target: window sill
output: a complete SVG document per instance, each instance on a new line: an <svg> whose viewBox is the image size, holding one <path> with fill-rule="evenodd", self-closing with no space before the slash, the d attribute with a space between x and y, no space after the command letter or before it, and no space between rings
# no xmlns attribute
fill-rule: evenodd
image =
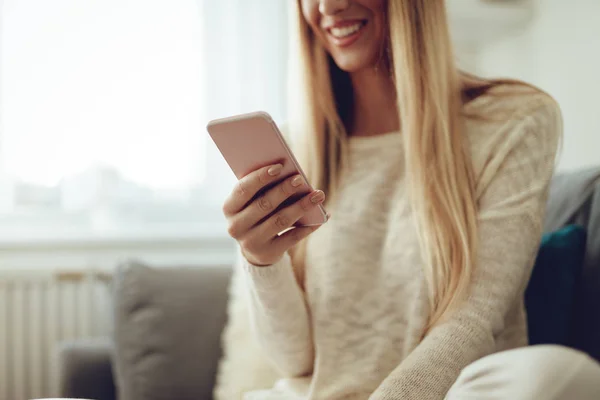
<svg viewBox="0 0 600 400"><path fill-rule="evenodd" d="M96 233L66 230L59 232L0 232L0 270L14 269L25 270L49 269L66 271L87 269L110 270L127 259L138 259L152 265L162 266L185 265L231 265L235 258L235 242L227 236L224 224L215 224L196 229L176 227L157 230L133 230Z"/></svg>

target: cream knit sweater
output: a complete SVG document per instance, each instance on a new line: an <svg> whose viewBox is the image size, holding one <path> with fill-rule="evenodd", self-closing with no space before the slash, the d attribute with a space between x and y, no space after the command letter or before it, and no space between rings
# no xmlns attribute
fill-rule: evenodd
<svg viewBox="0 0 600 400"><path fill-rule="evenodd" d="M244 266L252 323L256 337L283 377L272 390L249 392L247 399L285 399L360 400L365 399L442 400L464 366L491 353L528 344L523 295L541 236L544 206L562 129L559 109L551 99L540 94L514 96L500 93L499 97L485 95L466 106L466 111L485 116L466 120L466 129L476 176L479 213L479 244L476 271L468 300L449 320L436 327L422 341L420 337L429 313L421 256L407 195L402 153L403 139L400 133L350 138L350 166L343 172L338 202L328 205L332 219L308 238L305 293L296 285L289 256L269 267Z"/></svg>

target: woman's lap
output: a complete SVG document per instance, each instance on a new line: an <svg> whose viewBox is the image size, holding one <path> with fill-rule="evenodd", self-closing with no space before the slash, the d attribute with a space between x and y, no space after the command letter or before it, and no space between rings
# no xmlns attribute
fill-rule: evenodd
<svg viewBox="0 0 600 400"><path fill-rule="evenodd" d="M579 399L577 400L600 399L600 365L584 353L561 346L544 345L527 347L497 353L483 358L466 367L446 396L446 400L467 400L471 399L484 400L531 400L535 399L554 400Z"/></svg>
<svg viewBox="0 0 600 400"><path fill-rule="evenodd" d="M562 346L541 345L514 349L493 354L476 361L464 369L444 400L574 400L600 400L600 364L582 352ZM282 393L275 389L247 393L243 400L265 400L300 399L288 392Z"/></svg>

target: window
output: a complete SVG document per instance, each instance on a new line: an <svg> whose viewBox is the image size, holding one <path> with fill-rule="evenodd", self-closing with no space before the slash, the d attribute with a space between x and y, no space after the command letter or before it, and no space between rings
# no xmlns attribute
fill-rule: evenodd
<svg viewBox="0 0 600 400"><path fill-rule="evenodd" d="M278 122L285 118L286 22L287 2L279 0L4 0L1 16L0 69L0 236L114 235L181 234L212 229L222 223L221 202L234 183L234 177L207 136L205 126L209 119L261 109L270 112Z"/></svg>

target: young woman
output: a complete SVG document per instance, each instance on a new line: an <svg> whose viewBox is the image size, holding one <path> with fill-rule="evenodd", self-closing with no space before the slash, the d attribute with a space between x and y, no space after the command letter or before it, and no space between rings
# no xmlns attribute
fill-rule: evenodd
<svg viewBox="0 0 600 400"><path fill-rule="evenodd" d="M257 197L263 187L280 179L281 164L265 167L242 178L222 208L230 224L229 233L238 241L245 260L244 268L255 335L283 377L272 390L247 393L247 399L484 399L576 399L599 398L600 368L582 354L554 346L502 352L528 344L523 295L540 239L544 206L561 135L561 121L558 106L548 95L519 82L478 80L457 70L449 36L444 0L298 0L298 73L289 131L312 185L321 189L282 209L276 207L305 184L300 176L290 177ZM294 224L308 209L324 202L332 218L320 228L300 227L277 235Z"/></svg>

